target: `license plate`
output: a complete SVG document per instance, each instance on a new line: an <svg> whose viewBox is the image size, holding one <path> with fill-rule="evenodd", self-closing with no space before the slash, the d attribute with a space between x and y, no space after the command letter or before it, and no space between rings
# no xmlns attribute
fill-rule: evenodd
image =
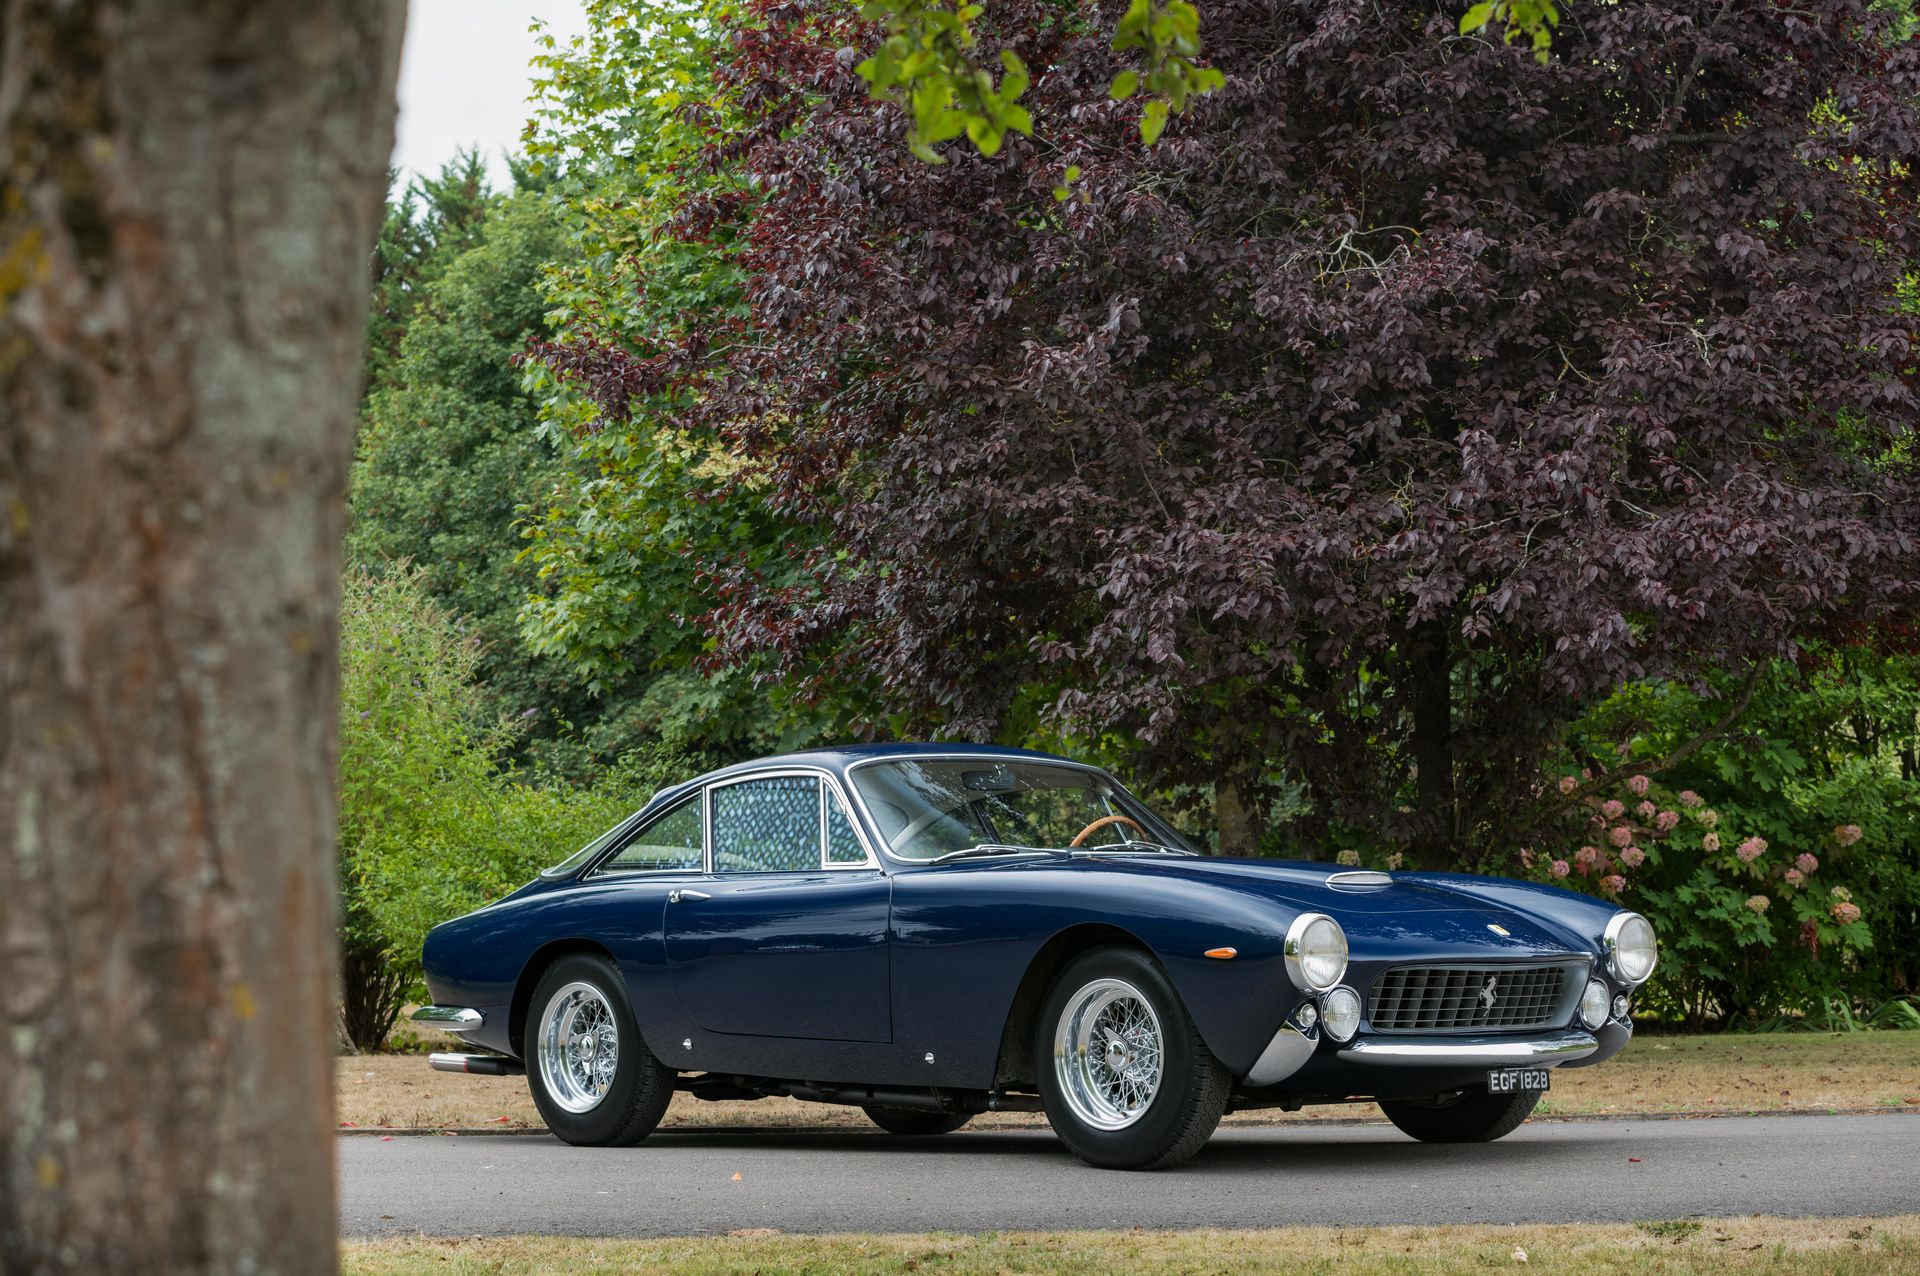
<svg viewBox="0 0 1920 1276"><path fill-rule="evenodd" d="M1508 1068L1490 1070L1488 1074L1488 1089L1490 1093L1511 1093L1521 1091L1547 1091L1550 1087L1550 1069L1539 1069Z"/></svg>

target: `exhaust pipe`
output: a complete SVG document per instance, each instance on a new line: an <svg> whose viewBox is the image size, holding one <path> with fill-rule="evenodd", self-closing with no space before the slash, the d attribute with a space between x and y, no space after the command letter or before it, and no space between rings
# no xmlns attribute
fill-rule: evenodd
<svg viewBox="0 0 1920 1276"><path fill-rule="evenodd" d="M523 1062L506 1056L489 1054L434 1053L429 1056L430 1067L437 1071L494 1076L525 1075L525 1066Z"/></svg>

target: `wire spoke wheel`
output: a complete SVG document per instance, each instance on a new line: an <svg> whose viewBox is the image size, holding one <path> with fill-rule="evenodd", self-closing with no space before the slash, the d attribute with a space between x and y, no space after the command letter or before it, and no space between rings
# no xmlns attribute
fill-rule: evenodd
<svg viewBox="0 0 1920 1276"><path fill-rule="evenodd" d="M1159 1018L1145 995L1131 984L1116 978L1099 978L1078 989L1067 1002L1059 1018L1053 1050L1056 1079L1075 1116L1098 1130L1120 1130L1132 1125L1144 1115L1158 1093L1164 1074L1164 1036Z"/></svg>
<svg viewBox="0 0 1920 1276"><path fill-rule="evenodd" d="M541 1017L536 1047L537 1065L551 1100L569 1112L582 1114L598 1106L611 1088L615 1078L619 1056L619 1032L611 1004L602 990L590 983L575 981L561 986L550 999Z"/></svg>

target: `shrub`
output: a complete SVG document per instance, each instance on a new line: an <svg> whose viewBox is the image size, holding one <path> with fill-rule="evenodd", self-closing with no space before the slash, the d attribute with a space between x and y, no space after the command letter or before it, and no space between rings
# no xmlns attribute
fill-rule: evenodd
<svg viewBox="0 0 1920 1276"><path fill-rule="evenodd" d="M507 893L639 805L656 786L690 773L695 764L664 751L631 754L587 787L502 768L496 761L514 737L510 725L486 719L484 694L474 680L481 652L458 620L430 600L418 571L404 565L382 574L353 573L345 583L342 629L342 744L339 790L343 967L342 1030L356 1049L376 1049L391 1028L404 1000L420 991L419 947L431 926Z"/></svg>

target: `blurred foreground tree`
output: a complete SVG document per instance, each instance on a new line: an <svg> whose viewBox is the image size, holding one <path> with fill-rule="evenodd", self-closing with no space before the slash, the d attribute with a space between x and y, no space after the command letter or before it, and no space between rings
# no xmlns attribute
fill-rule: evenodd
<svg viewBox="0 0 1920 1276"><path fill-rule="evenodd" d="M10 0L0 14L0 910L0 1271L328 1273L336 1264L332 1129L337 611L345 483L367 308L367 267L386 169L404 5L395 0L185 6L148 0L57 5Z"/></svg>

